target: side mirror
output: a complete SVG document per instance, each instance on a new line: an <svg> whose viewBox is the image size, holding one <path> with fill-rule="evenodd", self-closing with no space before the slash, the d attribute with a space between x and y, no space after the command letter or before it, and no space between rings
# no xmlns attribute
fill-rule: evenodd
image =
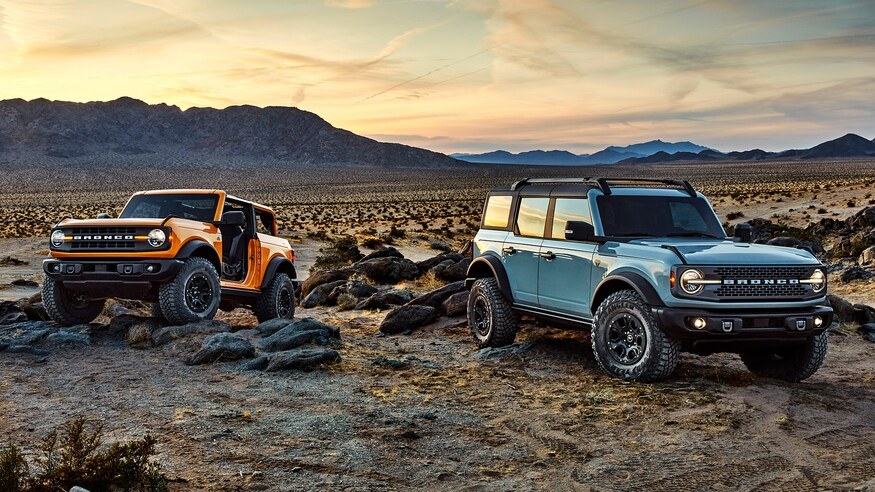
<svg viewBox="0 0 875 492"><path fill-rule="evenodd" d="M112 217L107 213L100 213L97 215L97 219L111 219Z"/></svg>
<svg viewBox="0 0 875 492"><path fill-rule="evenodd" d="M588 222L580 221L567 221L565 228L565 237L567 240L602 243L606 241L602 236L596 236L594 226Z"/></svg>
<svg viewBox="0 0 875 492"><path fill-rule="evenodd" d="M748 243L752 242L753 230L751 225L747 223L740 223L735 226L733 236L737 242Z"/></svg>
<svg viewBox="0 0 875 492"><path fill-rule="evenodd" d="M240 226L242 227L245 223L245 217L244 212L240 211L231 211L223 213L220 225L227 226Z"/></svg>

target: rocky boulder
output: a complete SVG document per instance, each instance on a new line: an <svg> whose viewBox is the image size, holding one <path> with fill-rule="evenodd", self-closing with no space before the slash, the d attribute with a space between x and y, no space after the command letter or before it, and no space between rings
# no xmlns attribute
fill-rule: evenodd
<svg viewBox="0 0 875 492"><path fill-rule="evenodd" d="M283 351L299 347L306 344L316 344L321 346L338 344L340 340L340 332L339 328L308 318L304 318L299 320L293 321L262 340L259 344L262 350L269 352Z"/></svg>
<svg viewBox="0 0 875 492"><path fill-rule="evenodd" d="M442 304L441 310L444 315L449 316L456 316L464 314L467 312L468 297L469 292L466 290L455 293L446 299Z"/></svg>
<svg viewBox="0 0 875 492"><path fill-rule="evenodd" d="M840 274L839 278L841 282L846 283L851 282L857 280L865 280L873 277L873 273L869 269L862 267L858 265L855 265L845 270Z"/></svg>
<svg viewBox="0 0 875 492"><path fill-rule="evenodd" d="M175 340L197 334L207 334L207 335L224 332L230 332L232 328L230 324L216 320L206 320L183 325L160 327L151 334L151 339L152 345L157 346L165 345Z"/></svg>
<svg viewBox="0 0 875 492"><path fill-rule="evenodd" d="M351 267L358 273L366 277L373 282L380 284L396 284L404 280L415 280L419 275L419 271L415 263L405 258L387 257L375 258L358 262Z"/></svg>
<svg viewBox="0 0 875 492"><path fill-rule="evenodd" d="M408 303L410 305L424 305L432 307L436 309L440 309L444 301L454 294L461 292L466 289L464 281L457 281L440 288L421 295Z"/></svg>
<svg viewBox="0 0 875 492"><path fill-rule="evenodd" d="M430 323L436 319L438 315L438 309L427 305L415 305L407 304L391 310L380 324L379 331L385 334L395 334L407 332Z"/></svg>
<svg viewBox="0 0 875 492"><path fill-rule="evenodd" d="M28 321L29 319L26 313L19 307L18 303L11 301L0 301L0 325L5 325L18 323Z"/></svg>
<svg viewBox="0 0 875 492"><path fill-rule="evenodd" d="M26 321L17 323L0 326L0 351L6 351L12 353L27 353L37 355L44 355L55 349L76 348L91 344L90 332L92 328L88 325L80 325L62 329L42 321Z"/></svg>
<svg viewBox="0 0 875 492"><path fill-rule="evenodd" d="M356 310L379 309L386 309L394 305L402 305L413 300L414 296L410 291L406 290L389 289L381 291L375 293L366 299L358 303L355 307Z"/></svg>
<svg viewBox="0 0 875 492"><path fill-rule="evenodd" d="M862 304L853 304L853 320L861 325L875 323L875 309L871 306L866 305Z"/></svg>
<svg viewBox="0 0 875 492"><path fill-rule="evenodd" d="M437 255L431 258L416 263L418 269L421 275L422 275L434 268L438 265L448 261L453 264L467 258L465 256L459 253L452 252Z"/></svg>
<svg viewBox="0 0 875 492"><path fill-rule="evenodd" d="M862 251L857 261L862 265L875 265L875 246L871 246Z"/></svg>
<svg viewBox="0 0 875 492"><path fill-rule="evenodd" d="M860 326L860 331L863 333L864 339L870 342L875 343L875 323L868 323Z"/></svg>
<svg viewBox="0 0 875 492"><path fill-rule="evenodd" d="M190 365L197 365L222 361L238 360L255 356L255 349L249 340L239 334L225 333L218 333L208 337L203 341L201 349L192 356L187 363Z"/></svg>
<svg viewBox="0 0 875 492"><path fill-rule="evenodd" d="M359 260L359 262L379 258L404 258L404 255L394 247L389 246L387 247L381 248L365 256Z"/></svg>
<svg viewBox="0 0 875 492"><path fill-rule="evenodd" d="M470 259L464 258L457 262L451 262L448 260L438 265L432 270L437 278L444 281L453 282L465 280L467 276L467 271L470 264Z"/></svg>
<svg viewBox="0 0 875 492"><path fill-rule="evenodd" d="M278 352L263 355L245 364L244 369L253 370L260 370L271 372L296 369L299 370L311 370L320 366L336 363L341 360L340 353L332 349L317 348L315 349L297 349Z"/></svg>
<svg viewBox="0 0 875 492"><path fill-rule="evenodd" d="M800 240L792 237L786 236L780 236L767 240L766 244L775 246L788 247L792 247L794 248L800 245Z"/></svg>
<svg viewBox="0 0 875 492"><path fill-rule="evenodd" d="M300 287L301 291L301 297L305 298L310 294L312 290L324 284L341 280L347 280L353 272L347 268L342 270L327 270L315 272L302 283Z"/></svg>
<svg viewBox="0 0 875 492"><path fill-rule="evenodd" d="M831 294L827 296L828 301L834 312L836 321L846 323L852 321L854 316L854 308L852 303L838 296Z"/></svg>
<svg viewBox="0 0 875 492"><path fill-rule="evenodd" d="M338 280L322 284L310 291L310 292L300 303L300 307L305 308L312 308L317 306L326 304L330 295L335 288L346 284L346 280Z"/></svg>

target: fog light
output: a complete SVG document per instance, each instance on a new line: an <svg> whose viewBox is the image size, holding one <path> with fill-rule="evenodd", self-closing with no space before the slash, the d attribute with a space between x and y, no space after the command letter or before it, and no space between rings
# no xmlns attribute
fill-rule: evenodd
<svg viewBox="0 0 875 492"><path fill-rule="evenodd" d="M59 264L55 264L53 267L53 271L57 273L60 273L61 271L61 265Z"/></svg>
<svg viewBox="0 0 875 492"><path fill-rule="evenodd" d="M705 319L700 317L698 318L694 318L692 323L694 328L700 330L705 328L707 323Z"/></svg>
<svg viewBox="0 0 875 492"><path fill-rule="evenodd" d="M146 267L146 271L150 273L154 272L155 268L154 265L149 265Z"/></svg>
<svg viewBox="0 0 875 492"><path fill-rule="evenodd" d="M813 322L814 326L819 328L820 327L823 325L823 320L820 316L816 316L813 318Z"/></svg>

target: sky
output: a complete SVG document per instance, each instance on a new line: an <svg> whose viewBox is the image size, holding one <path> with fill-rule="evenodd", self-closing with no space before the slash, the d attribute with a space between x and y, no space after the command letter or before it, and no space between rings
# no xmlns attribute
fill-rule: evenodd
<svg viewBox="0 0 875 492"><path fill-rule="evenodd" d="M689 140L720 150L804 148L851 132L875 138L875 1L755 0L9 0L0 0L0 98L48 99L84 102L130 96L152 103L220 107L240 104L294 106L316 113L335 126L384 141L399 142L445 152L480 152L494 150L562 149L580 153L660 138L667 141Z"/></svg>

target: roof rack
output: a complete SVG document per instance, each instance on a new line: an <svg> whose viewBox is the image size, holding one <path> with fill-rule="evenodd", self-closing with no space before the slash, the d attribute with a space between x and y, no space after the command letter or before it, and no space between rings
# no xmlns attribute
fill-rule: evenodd
<svg viewBox="0 0 875 492"><path fill-rule="evenodd" d="M524 178L514 183L511 187L511 191L516 191L525 185L538 184L573 183L589 184L596 185L606 196L612 193L610 183L623 185L625 183L645 184L649 183L656 184L661 184L673 186L683 189L686 193L693 197L697 196L694 188L688 181L684 180L657 179L639 178L613 178L591 177L586 177L582 178Z"/></svg>

